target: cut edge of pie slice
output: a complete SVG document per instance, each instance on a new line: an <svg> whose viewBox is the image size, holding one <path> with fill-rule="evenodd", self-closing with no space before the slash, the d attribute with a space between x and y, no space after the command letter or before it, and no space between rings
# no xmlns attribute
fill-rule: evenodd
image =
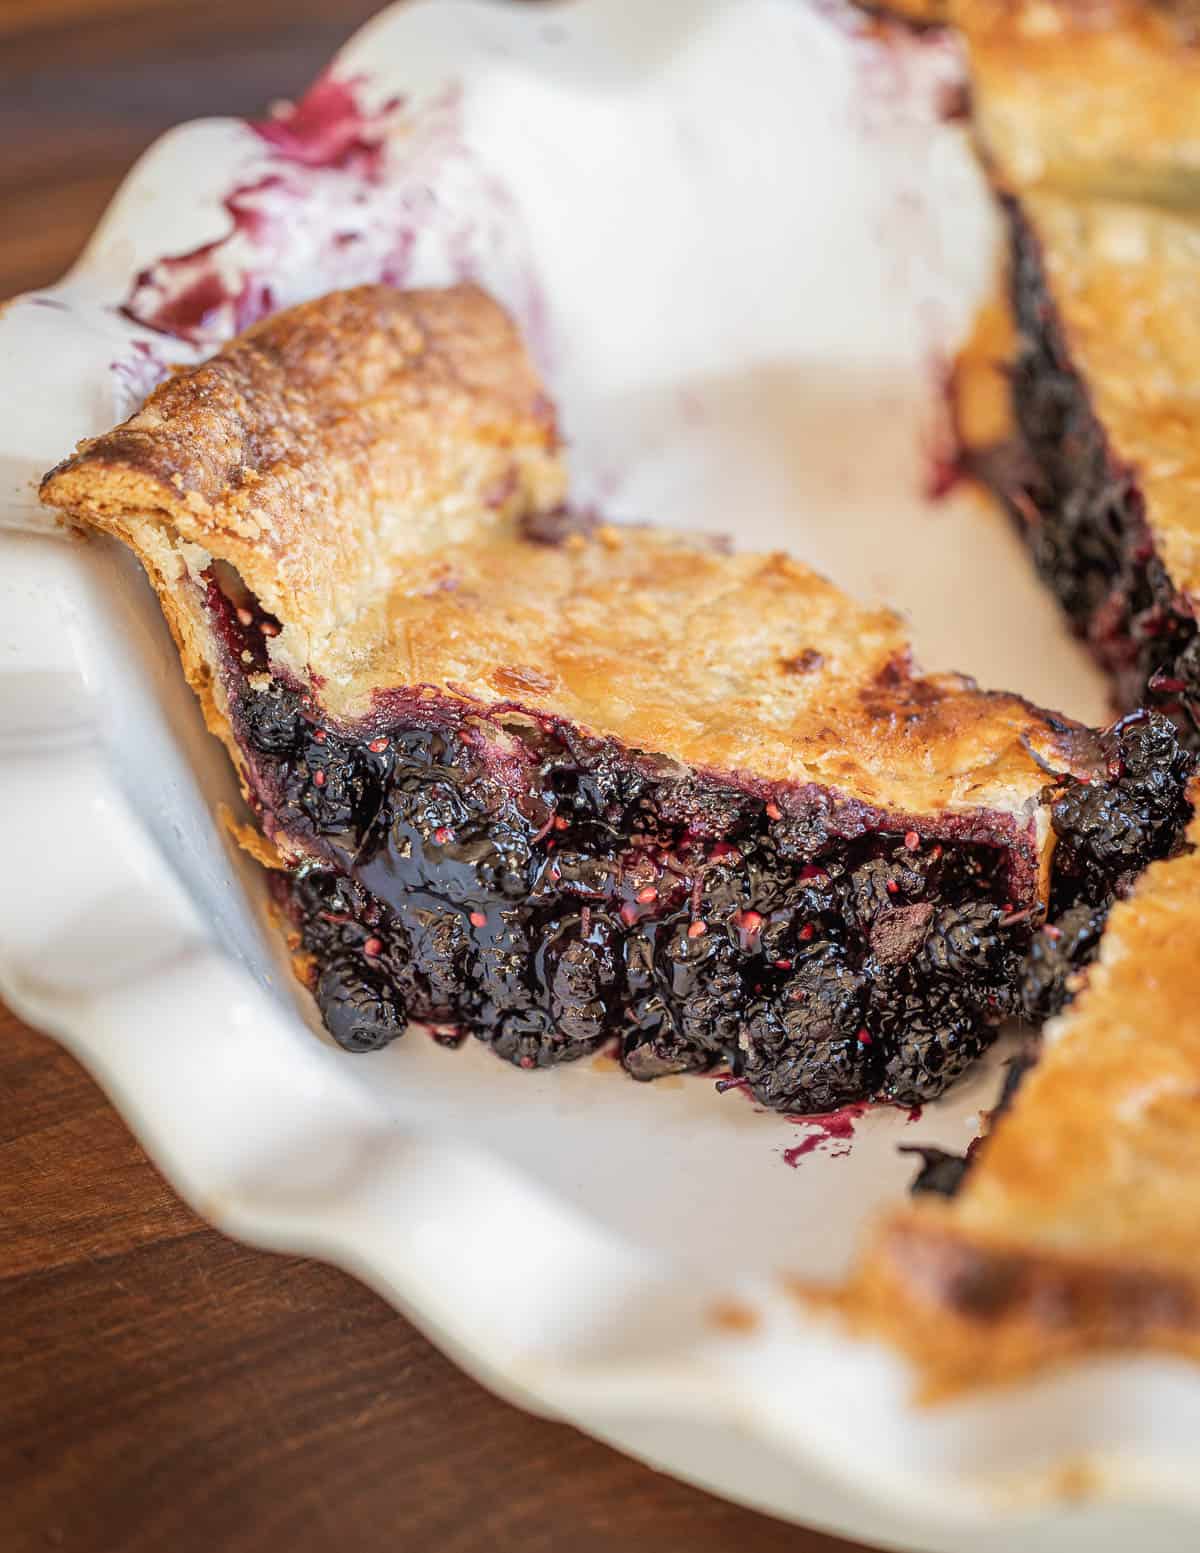
<svg viewBox="0 0 1200 1553"><path fill-rule="evenodd" d="M984 309L954 371L956 413L965 462L1007 504L1031 548L1037 568L1111 680L1118 707L1153 706L1171 715L1194 744L1200 736L1200 647L1193 600L1200 595L1200 406L1194 379L1200 356L1200 219L1141 206L1034 193L1004 201L1010 239L1004 266L1003 299Z"/></svg>
<svg viewBox="0 0 1200 1553"><path fill-rule="evenodd" d="M282 312L159 387L129 422L87 443L45 478L42 498L77 521L115 534L137 553L156 587L211 726L227 742L258 824L280 859L276 893L330 1032L352 1050L385 1045L411 1018L478 1035L522 1067L577 1057L617 1034L626 1067L640 1078L730 1061L766 1103L811 1112L873 1095L908 1103L940 1093L1013 1008L1024 956L1046 909L1081 891L1107 898L1126 872L1172 845L1183 811L1179 753L1168 725L1143 720L1100 734L954 675L919 675L897 616L858 607L820 576L782 555L728 555L706 535L599 524L566 508L553 411L507 315L475 287L423 293L364 286Z"/></svg>
<svg viewBox="0 0 1200 1553"><path fill-rule="evenodd" d="M1129 899L1116 903L1086 986L1068 1011L1046 1027L1041 1058L989 1133L956 1196L948 1201L923 1199L882 1221L836 1305L857 1332L887 1339L911 1359L929 1400L1015 1379L1070 1358L1105 1352L1153 1350L1200 1358L1200 1017L1195 991L1195 949L1200 932L1200 821L1192 821L1184 854L1150 866Z"/></svg>

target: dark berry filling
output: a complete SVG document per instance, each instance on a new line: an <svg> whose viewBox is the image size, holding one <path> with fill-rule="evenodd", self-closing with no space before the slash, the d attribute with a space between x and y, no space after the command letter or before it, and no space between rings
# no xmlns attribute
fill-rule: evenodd
<svg viewBox="0 0 1200 1553"><path fill-rule="evenodd" d="M1036 1064L1039 1052L1037 1043L1030 1043L1006 1064L1004 1080L995 1107L985 1114L986 1130L971 1143L963 1156L936 1147L920 1145L901 1145L898 1152L917 1156L921 1162L920 1169L908 1188L913 1195L933 1194L951 1198L958 1193L987 1143L988 1137L1006 1111L1010 1108L1023 1081Z"/></svg>
<svg viewBox="0 0 1200 1553"><path fill-rule="evenodd" d="M909 1105L936 1097L988 1044L996 1025L1025 1006L1032 1014L1062 1003L1093 941L1069 914L1081 905L1102 910L1146 862L1171 850L1188 815L1181 784L1190 764L1167 718L1137 715L1096 738L1095 782L1060 778L1045 793L1059 840L1051 929L1040 928L1033 835L1004 814L893 818L820 789L762 789L684 767L510 708L484 709L418 689L380 697L370 720L349 730L325 719L312 696L270 675L265 645L280 627L228 578L212 576L207 597L227 652L233 715L261 828L306 860L276 888L310 961L312 987L330 1033L351 1051L383 1047L419 1019L450 1041L468 1031L523 1068L576 1059L616 1036L627 1072L640 1079L727 1065L765 1105L796 1112L825 1112L872 1097Z"/></svg>
<svg viewBox="0 0 1200 1553"><path fill-rule="evenodd" d="M277 886L313 963L313 990L334 1038L356 1051L387 1044L411 1018L469 1031L524 1068L577 1058L617 1035L625 1068L638 1079L728 1064L765 1104L793 1111L823 1111L871 1096L909 1104L936 1096L986 1045L995 1024L1013 1009L1017 972L1032 935L1027 902L1013 900L1012 846L1003 842L946 842L902 826L831 834L829 823L735 787L522 716L487 724L460 705L414 696L354 735L323 721L308 698L274 681L255 681L241 692L235 713L264 830L299 845L311 859Z"/></svg>
<svg viewBox="0 0 1200 1553"><path fill-rule="evenodd" d="M1081 972L1095 956L1112 901L1126 895L1148 863L1172 855L1184 845L1184 832L1192 814L1186 787L1196 759L1183 745L1177 725L1162 713L1142 711L1131 714L1098 736L1104 779L1086 782L1068 778L1045 791L1056 841L1048 919L1035 933L1019 974L1019 996L1022 1013L1037 1025L1063 1008L1081 983Z"/></svg>
<svg viewBox="0 0 1200 1553"><path fill-rule="evenodd" d="M477 1035L510 1061L533 1068L579 1057L618 1035L624 1067L639 1079L727 1064L765 1105L792 1111L826 1111L866 1097L911 1104L937 1096L988 1045L994 1026L1028 1002L1059 1003L1084 942L1069 917L1079 895L1108 900L1144 862L1171 845L1185 814L1179 782L1187 763L1165 718L1130 719L1100 740L1108 774L1091 785L1066 778L1049 793L1063 867L1055 898L1064 953L1051 962L1028 900L1013 900L1010 848L998 843L941 841L910 829L858 828L849 837L746 791L526 717L482 719L460 704L415 696L383 709L373 727L350 734L321 719L309 698L272 680L244 687L235 712L264 829L300 845L310 860L278 887L313 964L313 988L331 1034L354 1051L385 1045L413 1018Z"/></svg>
<svg viewBox="0 0 1200 1553"><path fill-rule="evenodd" d="M1038 1028L1067 1005L1082 986L1087 965L1096 957L1112 902L1129 892L1141 871L1152 861L1168 857L1185 845L1184 832L1192 813L1185 786L1196 761L1181 743L1177 726L1163 714L1143 711L1132 714L1098 736L1105 779L1085 783L1069 778L1045 791L1057 840L1048 919L1036 929L1019 966L1013 1003ZM952 1196L959 1189L978 1153L976 1144L963 1157L920 1146L901 1149L921 1156L922 1167L910 1189L915 1193L932 1192ZM1037 1060L1037 1044L1032 1044L1009 1064L999 1100L990 1117L991 1125L1011 1104L1019 1083Z"/></svg>
<svg viewBox="0 0 1200 1553"><path fill-rule="evenodd" d="M1107 918L1108 905L1097 907L1085 903L1069 908L1053 922L1046 922L1036 933L1022 968L1019 991L1023 1011L1027 1018L1039 1025L1060 1011L1076 990L1080 973L1095 956Z"/></svg>
<svg viewBox="0 0 1200 1553"><path fill-rule="evenodd" d="M900 1145L899 1152L916 1156L921 1162L918 1173L908 1188L913 1195L932 1194L947 1197L954 1197L961 1188L972 1162L970 1152L958 1155L935 1146L919 1145Z"/></svg>
<svg viewBox="0 0 1200 1553"><path fill-rule="evenodd" d="M1119 462L1091 405L1087 387L1073 363L1048 285L1038 241L1015 199L1003 200L1010 236L1011 299L1021 342L1012 370L1012 398L1020 449L986 450L974 460L981 475L1008 504L1030 546L1039 573L1059 599L1074 629L1083 636L1112 680L1116 703L1122 710L1151 705L1176 720L1190 748L1200 749L1200 640L1191 604L1172 584L1150 534L1136 470Z"/></svg>

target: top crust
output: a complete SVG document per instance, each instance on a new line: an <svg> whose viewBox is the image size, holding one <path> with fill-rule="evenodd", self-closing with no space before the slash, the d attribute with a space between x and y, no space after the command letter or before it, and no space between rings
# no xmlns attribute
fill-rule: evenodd
<svg viewBox="0 0 1200 1553"><path fill-rule="evenodd" d="M859 1326L884 1332L908 1351L932 1394L1011 1378L1042 1364L1090 1349L1150 1346L1200 1357L1200 1014L1195 995L1195 956L1200 928L1200 815L1188 830L1192 851L1147 869L1131 898L1115 905L1087 986L1069 1010L1046 1028L1046 1049L952 1201L915 1204L885 1223L843 1301Z"/></svg>
<svg viewBox="0 0 1200 1553"><path fill-rule="evenodd" d="M1194 993L1196 944L1200 931L1200 813L1189 829L1189 852L1148 868L1130 899L1115 904L1085 989L1067 1012L1046 1029L1045 1052L996 1126L952 1201L923 1199L883 1219L847 1284L835 1293L800 1288L803 1298L836 1305L857 1331L887 1338L910 1356L927 1399L1013 1379L1069 1357L1108 1350L1158 1349L1200 1359L1200 1019ZM1068 365L1079 370L1116 463L1135 470L1155 544L1176 586L1194 595L1200 583L1197 363L1200 355L1200 199L1200 49L1196 8L1065 0L915 0L919 20L952 20L968 41L976 96L975 115L995 181L1020 192L1020 210L1039 242ZM1001 442L1014 430L1005 363L1019 350L1009 307L985 308L956 370L961 437L970 448Z"/></svg>
<svg viewBox="0 0 1200 1553"><path fill-rule="evenodd" d="M1037 801L1049 769L1073 768L1087 756L1083 732L1008 695L983 693L959 676L914 676L901 623L892 613L859 609L821 577L783 556L721 555L709 541L652 529L592 529L547 544L530 537L529 516L554 510L564 491L551 412L510 321L477 289L407 293L369 286L324 298L276 316L155 391L142 411L112 433L88 442L44 480L42 498L80 521L115 533L136 550L157 586L214 729L229 742L226 665L205 604L202 577L214 558L231 566L284 629L269 645L274 668L312 688L329 714L344 721L369 717L381 692L422 685L481 710L516 706L696 767L780 783L821 785L852 801L899 815L967 815L1003 813L1011 835L1045 853L1046 823Z"/></svg>
<svg viewBox="0 0 1200 1553"><path fill-rule="evenodd" d="M476 541L510 511L557 503L563 492L553 412L509 318L478 288L403 293L380 285L333 294L266 319L199 368L178 373L154 391L143 409L109 434L88 441L44 479L41 499L90 523L116 530L158 524L231 564L265 608L288 626L285 658L322 674L335 656L351 660L363 647L361 619L390 581L446 545Z"/></svg>
<svg viewBox="0 0 1200 1553"><path fill-rule="evenodd" d="M967 41L976 100L975 118L989 157L1001 181L1015 188L1038 185L1065 193L1143 200L1178 207L1200 205L1200 8L1191 0L1152 5L1143 0L901 0L895 8L919 20L951 23Z"/></svg>

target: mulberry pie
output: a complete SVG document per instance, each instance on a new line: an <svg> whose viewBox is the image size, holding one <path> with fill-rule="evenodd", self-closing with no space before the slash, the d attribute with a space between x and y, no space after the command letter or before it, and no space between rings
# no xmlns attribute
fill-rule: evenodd
<svg viewBox="0 0 1200 1553"><path fill-rule="evenodd" d="M815 1112L871 1096L912 1104L939 1094L1025 999L1054 1002L1071 957L1038 952L1044 915L1092 910L1149 858L1170 852L1188 811L1182 783L1189 761L1166 718L1133 718L1101 734L960 677L917 672L897 617L861 608L786 555L733 555L704 535L602 524L567 508L553 411L506 314L474 287L415 293L367 286L308 303L261 322L201 366L174 374L127 423L87 443L44 479L42 498L79 522L116 535L136 552L156 588L209 724L233 756L304 974L332 1036L353 1051L381 1047L418 1019L452 1039L468 1031L523 1068L576 1058L617 1037L624 1066L637 1079L730 1063L766 1105Z"/></svg>

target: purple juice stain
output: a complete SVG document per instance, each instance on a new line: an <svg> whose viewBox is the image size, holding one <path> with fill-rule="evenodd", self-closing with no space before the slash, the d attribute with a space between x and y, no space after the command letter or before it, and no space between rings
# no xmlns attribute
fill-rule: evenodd
<svg viewBox="0 0 1200 1553"><path fill-rule="evenodd" d="M279 113L267 119L247 121L249 128L272 147L279 157L307 168L345 168L353 163L361 171L377 175L384 145L377 116L368 116L361 107L355 91L363 82L362 76L340 79L327 72L321 76L298 102L286 105ZM390 98L384 113L400 106L402 98Z"/></svg>
<svg viewBox="0 0 1200 1553"><path fill-rule="evenodd" d="M234 188L221 202L230 220L226 234L181 255L165 256L139 273L121 312L133 321L160 332L197 344L228 334L236 334L273 312L278 306L274 286L263 277L222 264L232 240L239 237L252 246L266 242L275 216L267 206L270 198L303 198L306 192L280 174L266 174ZM378 180L385 152L384 118L401 104L393 97L377 115L362 110L356 95L361 77L340 80L325 73L296 104L289 104L269 120L247 121L247 128L268 145L277 160L314 175L324 171L348 172L368 183Z"/></svg>
<svg viewBox="0 0 1200 1553"><path fill-rule="evenodd" d="M281 308L340 287L366 283L414 285L414 266L433 268L433 278L418 283L441 284L483 279L510 306L543 371L554 357L548 307L528 251L521 214L509 193L463 138L460 85L452 82L409 114L404 137L390 138L394 116L406 101L397 95L368 110L361 101L362 76L339 78L327 71L299 101L246 126L270 161L236 186L220 202L229 221L224 234L187 252L164 256L139 273L119 311L131 321L191 345L213 348ZM443 187L454 188L454 199L438 199Z"/></svg>
<svg viewBox="0 0 1200 1553"><path fill-rule="evenodd" d="M789 1115L787 1119L811 1129L808 1135L798 1144L782 1151L784 1162L792 1168L797 1168L801 1160L829 1143L839 1143L845 1146L832 1148L830 1158L846 1157L851 1151L849 1145L854 1135L856 1123L870 1109L866 1102L854 1102L827 1113L812 1115Z"/></svg>

